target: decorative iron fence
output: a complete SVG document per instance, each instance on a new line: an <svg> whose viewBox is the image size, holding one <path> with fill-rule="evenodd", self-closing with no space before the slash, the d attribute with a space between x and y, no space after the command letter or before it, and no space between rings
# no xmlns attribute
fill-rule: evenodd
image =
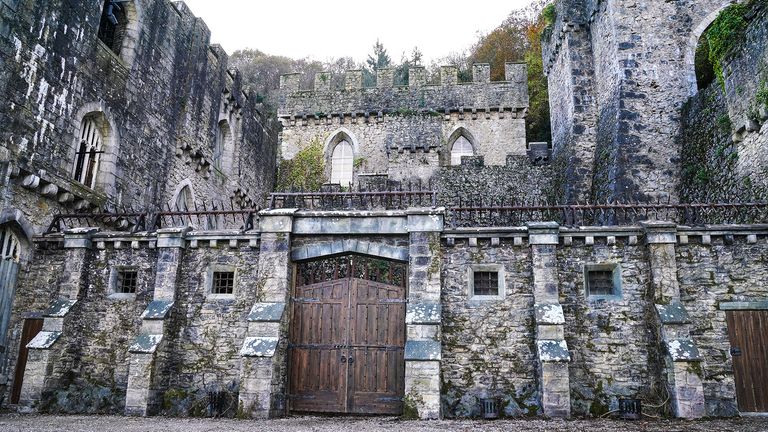
<svg viewBox="0 0 768 432"><path fill-rule="evenodd" d="M270 209L287 208L295 208L307 210L403 210L415 207L437 207L437 192L430 190L388 190L390 191L359 192L280 192L271 194L269 206Z"/></svg>
<svg viewBox="0 0 768 432"><path fill-rule="evenodd" d="M90 213L66 213L54 215L53 219L46 233L60 232L69 228L92 227L105 227L118 231L134 232L149 231L165 228L173 228L189 226L193 229L210 230L239 230L245 232L253 229L257 225L259 208L236 209L232 203L228 205L221 203L195 204L195 209L186 211L174 210L170 208L140 212L134 211L117 212L101 211Z"/></svg>
<svg viewBox="0 0 768 432"><path fill-rule="evenodd" d="M489 227L522 226L529 222L553 221L565 226L611 226L634 225L644 221L657 220L692 226L710 224L745 224L768 223L768 202L734 203L625 203L559 205L540 202L518 203L502 205L485 205L479 202L447 208L446 223L452 227Z"/></svg>

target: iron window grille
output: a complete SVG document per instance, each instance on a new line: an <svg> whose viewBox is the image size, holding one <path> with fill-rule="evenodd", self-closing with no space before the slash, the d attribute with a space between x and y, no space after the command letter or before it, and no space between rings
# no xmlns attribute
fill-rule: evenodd
<svg viewBox="0 0 768 432"><path fill-rule="evenodd" d="M234 293L235 272L213 272L212 289L212 294L217 294L230 295Z"/></svg>
<svg viewBox="0 0 768 432"><path fill-rule="evenodd" d="M622 294L621 289L621 270L618 264L606 263L608 264L587 264L584 268L584 279L587 297L594 299L603 299L608 300L621 298Z"/></svg>
<svg viewBox="0 0 768 432"><path fill-rule="evenodd" d="M595 270L588 272L589 295L614 295L613 271Z"/></svg>
<svg viewBox="0 0 768 432"><path fill-rule="evenodd" d="M123 294L135 294L137 290L138 282L138 271L134 270L119 270L117 274L116 287L116 293Z"/></svg>
<svg viewBox="0 0 768 432"><path fill-rule="evenodd" d="M473 295L478 296L499 296L499 272L483 271L474 271L474 278Z"/></svg>
<svg viewBox="0 0 768 432"><path fill-rule="evenodd" d="M76 157L73 177L77 181L88 187L93 188L96 186L96 177L98 172L101 155L104 153L103 149L102 136L95 118L87 118L83 120L81 128L81 138Z"/></svg>

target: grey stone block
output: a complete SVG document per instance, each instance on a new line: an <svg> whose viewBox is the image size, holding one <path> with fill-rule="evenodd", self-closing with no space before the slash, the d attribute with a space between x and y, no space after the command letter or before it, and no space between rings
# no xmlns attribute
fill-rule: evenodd
<svg viewBox="0 0 768 432"><path fill-rule="evenodd" d="M430 361L441 360L441 343L438 341L407 341L405 347L405 361Z"/></svg>
<svg viewBox="0 0 768 432"><path fill-rule="evenodd" d="M170 312L174 304L174 301L164 300L155 300L150 303L144 311L141 316L142 319L151 320L162 320L166 318Z"/></svg>
<svg viewBox="0 0 768 432"><path fill-rule="evenodd" d="M570 362L571 359L567 344L565 340L538 340L537 344L539 360L542 362Z"/></svg>
<svg viewBox="0 0 768 432"><path fill-rule="evenodd" d="M149 335L145 334L143 335L139 335L132 343L129 348L129 353L146 354L154 354L157 348L162 341L164 335Z"/></svg>
<svg viewBox="0 0 768 432"><path fill-rule="evenodd" d="M70 311L73 306L77 303L77 300L63 299L58 299L51 302L50 306L46 310L43 315L46 317L62 318L66 316Z"/></svg>
<svg viewBox="0 0 768 432"><path fill-rule="evenodd" d="M702 359L698 349L694 341L689 339L676 339L665 341L665 343L667 350L673 362L678 362L701 361Z"/></svg>
<svg viewBox="0 0 768 432"><path fill-rule="evenodd" d="M537 324L560 325L565 324L565 319L562 306L559 304L535 304L535 316Z"/></svg>
<svg viewBox="0 0 768 432"><path fill-rule="evenodd" d="M273 357L277 348L279 342L279 338L265 337L248 337L244 342L240 352L240 355L244 357Z"/></svg>
<svg viewBox="0 0 768 432"><path fill-rule="evenodd" d="M677 302L674 302L667 305L661 305L657 304L656 307L658 313L662 324L685 324L690 322L689 315L681 303Z"/></svg>
<svg viewBox="0 0 768 432"><path fill-rule="evenodd" d="M25 346L29 349L33 349L46 350L51 348L55 342L59 339L63 332L55 332L41 331Z"/></svg>
<svg viewBox="0 0 768 432"><path fill-rule="evenodd" d="M406 324L441 324L442 309L440 303L420 303L416 302L414 303L408 303L406 310Z"/></svg>

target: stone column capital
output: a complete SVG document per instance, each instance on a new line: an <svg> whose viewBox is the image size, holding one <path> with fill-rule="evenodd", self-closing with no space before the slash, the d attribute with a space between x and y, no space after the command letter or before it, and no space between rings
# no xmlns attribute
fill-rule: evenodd
<svg viewBox="0 0 768 432"><path fill-rule="evenodd" d="M173 228L161 229L157 231L157 248L177 248L182 249L186 248L186 234L191 230L188 226L183 228Z"/></svg>
<svg viewBox="0 0 768 432"><path fill-rule="evenodd" d="M555 222L536 222L534 223L527 223L529 238L529 243L531 246L540 245L559 245L559 232L560 226Z"/></svg>
<svg viewBox="0 0 768 432"><path fill-rule="evenodd" d="M291 233L293 229L293 218L298 209L275 209L273 210L267 210L259 212L259 230L263 233Z"/></svg>
<svg viewBox="0 0 768 432"><path fill-rule="evenodd" d="M64 231L64 249L92 249L92 237L99 232L99 228L91 227L81 228L69 229Z"/></svg>
<svg viewBox="0 0 768 432"><path fill-rule="evenodd" d="M663 221L649 221L641 223L646 235L646 244L677 244L677 225L674 223Z"/></svg>

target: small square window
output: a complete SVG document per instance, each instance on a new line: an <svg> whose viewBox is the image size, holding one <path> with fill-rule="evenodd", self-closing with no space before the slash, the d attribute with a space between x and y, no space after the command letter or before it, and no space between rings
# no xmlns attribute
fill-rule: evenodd
<svg viewBox="0 0 768 432"><path fill-rule="evenodd" d="M498 272L492 271L475 271L474 274L473 296L499 296L499 276Z"/></svg>
<svg viewBox="0 0 768 432"><path fill-rule="evenodd" d="M118 294L135 294L137 290L138 280L138 270L118 270L117 273L115 287L114 291Z"/></svg>
<svg viewBox="0 0 768 432"><path fill-rule="evenodd" d="M615 264L591 264L585 266L585 284L587 297L601 299L613 299L621 297L621 271L619 265Z"/></svg>
<svg viewBox="0 0 768 432"><path fill-rule="evenodd" d="M234 293L235 272L217 272L213 272L211 294L230 295Z"/></svg>

